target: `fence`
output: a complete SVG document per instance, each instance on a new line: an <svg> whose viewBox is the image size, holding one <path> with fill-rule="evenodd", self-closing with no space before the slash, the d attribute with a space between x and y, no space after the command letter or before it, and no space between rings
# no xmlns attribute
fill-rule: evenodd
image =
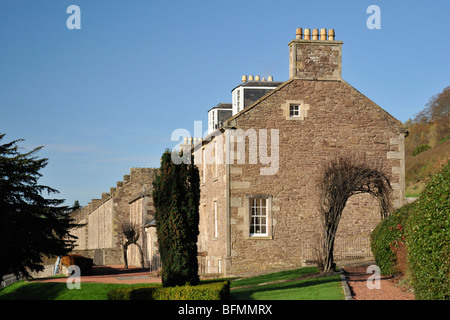
<svg viewBox="0 0 450 320"><path fill-rule="evenodd" d="M159 271L161 268L161 259L159 255L153 255L151 259L147 261L149 266L150 271Z"/></svg>
<svg viewBox="0 0 450 320"><path fill-rule="evenodd" d="M43 270L39 272L30 272L30 276L33 278L43 278L52 276L55 268L55 265L45 265ZM22 279L17 277L13 274L6 274L8 275L4 275L0 282L0 287L5 287L10 285Z"/></svg>
<svg viewBox="0 0 450 320"><path fill-rule="evenodd" d="M333 252L335 260L342 260L362 258L372 258L373 256L371 249L370 243L370 239L367 237L363 238L351 239L340 238L336 239ZM310 241L306 241L302 243L303 261L306 262L312 262L316 261L316 253L319 246L311 240Z"/></svg>

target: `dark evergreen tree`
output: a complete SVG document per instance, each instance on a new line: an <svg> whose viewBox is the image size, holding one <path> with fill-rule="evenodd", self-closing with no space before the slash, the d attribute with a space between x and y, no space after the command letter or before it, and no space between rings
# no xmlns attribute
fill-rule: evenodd
<svg viewBox="0 0 450 320"><path fill-rule="evenodd" d="M197 239L199 232L199 205L200 195L198 170L195 166L193 156L191 156L191 164L174 164L171 159L171 151L166 151L162 157L160 170L153 183L153 195L157 233L162 264L162 280L163 286L174 286L188 284L195 285L199 283L197 254Z"/></svg>
<svg viewBox="0 0 450 320"><path fill-rule="evenodd" d="M42 147L37 148L28 153L21 153L17 144L23 140L16 140L0 146L0 279L4 274L13 273L17 276L23 276L28 277L30 271L43 271L42 260L44 256L51 257L63 255L71 251L74 237L69 234L69 230L76 226L68 214L72 211L66 206L62 206L64 200L54 199L48 199L43 196L44 193L51 194L59 192L47 186L38 184L38 180L42 175L38 172L47 165L48 159L44 158L40 159L35 155ZM0 134L0 141L4 138L5 134Z"/></svg>

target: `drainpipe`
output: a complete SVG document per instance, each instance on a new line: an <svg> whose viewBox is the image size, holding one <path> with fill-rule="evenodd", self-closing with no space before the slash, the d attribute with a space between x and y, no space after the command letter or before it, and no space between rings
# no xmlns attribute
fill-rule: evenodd
<svg viewBox="0 0 450 320"><path fill-rule="evenodd" d="M230 184L231 176L230 170L231 166L231 130L237 129L235 127L231 126L227 123L221 128L224 130L226 138L226 161L225 165L226 173L226 258L227 262L231 256L231 247L232 249L231 241L232 243L231 234L231 200L230 202L231 192ZM227 265L225 265L225 276L227 272Z"/></svg>

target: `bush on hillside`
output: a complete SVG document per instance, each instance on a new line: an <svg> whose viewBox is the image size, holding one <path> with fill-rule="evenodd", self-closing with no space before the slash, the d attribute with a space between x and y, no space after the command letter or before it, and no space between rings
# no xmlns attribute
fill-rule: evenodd
<svg viewBox="0 0 450 320"><path fill-rule="evenodd" d="M414 207L408 219L406 227L406 235L408 250L408 260L412 283L415 293L417 299L450 299L450 221L449 217L450 211L450 162L443 169L443 170L434 176L431 181L426 187L420 198L414 203Z"/></svg>
<svg viewBox="0 0 450 320"><path fill-rule="evenodd" d="M422 152L423 152L431 148L428 144L422 144L415 148L413 152L412 151L412 156L416 156Z"/></svg>
<svg viewBox="0 0 450 320"><path fill-rule="evenodd" d="M221 282L215 282L193 286L189 285L170 287L155 286L140 288L127 288L111 290L107 295L109 300L225 300L229 299L230 285L229 281L223 281Z"/></svg>

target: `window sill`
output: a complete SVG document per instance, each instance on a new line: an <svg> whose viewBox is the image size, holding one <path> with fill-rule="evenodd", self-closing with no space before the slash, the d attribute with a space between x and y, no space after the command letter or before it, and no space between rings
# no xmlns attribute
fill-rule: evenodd
<svg viewBox="0 0 450 320"><path fill-rule="evenodd" d="M269 235L258 236L256 235L248 235L247 238L247 240L273 240L273 236Z"/></svg>

